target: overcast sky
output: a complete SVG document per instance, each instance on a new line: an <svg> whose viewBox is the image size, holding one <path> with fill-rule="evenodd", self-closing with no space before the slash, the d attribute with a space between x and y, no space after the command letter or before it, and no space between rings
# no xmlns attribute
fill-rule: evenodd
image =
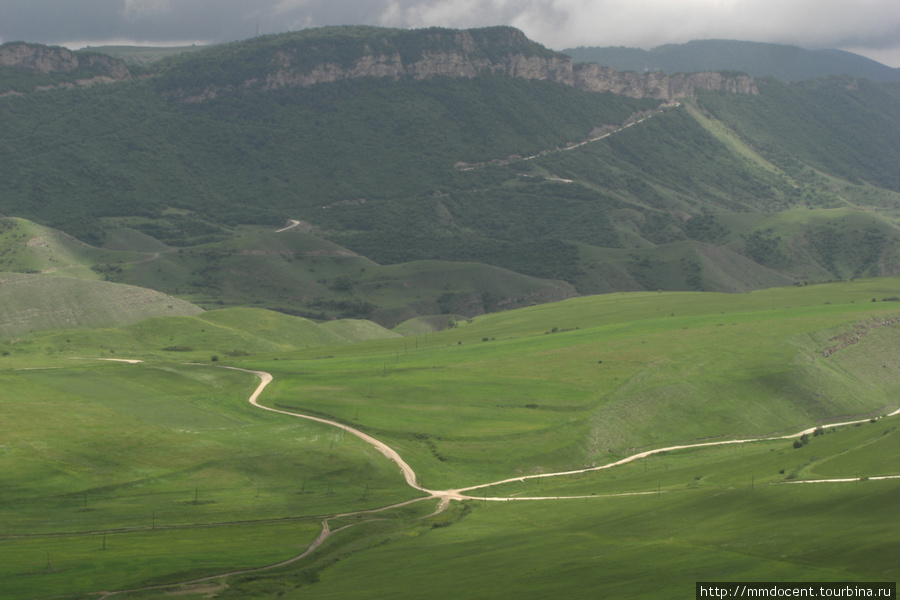
<svg viewBox="0 0 900 600"><path fill-rule="evenodd" d="M364 24L409 28L435 26L462 28L504 24L520 28L532 39L554 49L581 46L623 46L649 48L668 43L680 43L695 39L729 39L790 44L810 49L837 48L852 51L900 68L900 0L0 0L0 42L20 40L77 47L86 45L131 44L164 45L223 42L248 38L255 35L258 21L260 33L275 33L325 25Z"/></svg>

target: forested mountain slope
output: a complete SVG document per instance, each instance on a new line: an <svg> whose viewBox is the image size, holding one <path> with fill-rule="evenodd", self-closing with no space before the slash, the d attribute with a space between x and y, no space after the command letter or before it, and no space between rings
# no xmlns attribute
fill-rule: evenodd
<svg viewBox="0 0 900 600"><path fill-rule="evenodd" d="M302 222L303 231L381 265L428 259L483 263L538 278L564 280L583 293L641 289L702 289L727 291L897 272L896 210L900 189L900 87L856 78L832 78L794 84L716 74L693 79L620 77L597 69L596 89L616 89L620 94L586 91L570 58L537 45L513 29L399 31L374 28L326 28L208 48L162 60L128 80L87 88L50 90L0 98L0 212L57 227L95 245L122 248L121 240L157 240L170 249L222 242L255 231L280 229L292 218ZM164 290L228 304L246 302L246 284L204 287L198 274L193 286L175 285ZM277 305L313 316L321 296L288 293ZM346 303L366 301L358 265L341 280ZM462 314L502 308L495 302L465 302ZM464 292L448 281L447 295ZM124 280L139 267L124 265ZM162 287L161 276L143 280Z"/></svg>

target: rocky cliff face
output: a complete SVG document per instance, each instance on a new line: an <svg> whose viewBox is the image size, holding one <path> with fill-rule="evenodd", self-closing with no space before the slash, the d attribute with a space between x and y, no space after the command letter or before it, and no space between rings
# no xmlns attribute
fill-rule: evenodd
<svg viewBox="0 0 900 600"><path fill-rule="evenodd" d="M129 79L132 75L122 61L100 54L84 54L73 52L65 48L23 43L10 43L0 46L0 66L17 68L43 75L59 74L72 76L71 81L35 86L33 91L65 87L83 86Z"/></svg>
<svg viewBox="0 0 900 600"><path fill-rule="evenodd" d="M462 42L459 51L424 53L415 62L404 62L398 52L392 55L362 55L352 66L343 68L333 63L324 63L306 70L292 66L292 56L282 52L273 60L278 66L277 70L267 76L263 84L266 89L300 86L366 77L378 77L426 79L436 77L472 78L486 74L547 81L574 86L585 91L606 92L637 98L653 98L670 101L694 95L696 88L746 94L759 94L753 78L745 75L726 75L715 72L680 74L669 76L663 73L640 74L619 71L594 64L574 66L572 60L564 56L551 57L531 56L515 53L494 59L477 57L466 51L472 45ZM255 80L246 82L244 87L255 85Z"/></svg>
<svg viewBox="0 0 900 600"><path fill-rule="evenodd" d="M659 72L642 75L631 72L620 72L608 67L602 67L596 64L591 63L579 66L574 72L574 85L580 89L595 92L607 92L637 98L652 98L670 101L695 95L695 89L704 89L746 94L760 93L752 77L744 75L731 76L716 72L709 72L669 75Z"/></svg>
<svg viewBox="0 0 900 600"><path fill-rule="evenodd" d="M271 90L362 78L411 78L420 80L438 77L467 78L490 75L547 81L573 86L586 91L607 92L638 98L654 98L669 101L694 95L697 88L752 94L758 93L753 79L745 75L729 76L718 73L697 73L668 76L663 73L636 74L590 64L574 66L572 59L534 43L517 29L502 27L463 31L434 29L421 32L397 30L364 30L369 37L362 41L352 36L292 39L287 37L284 43L258 49L238 46L229 60L230 64L248 62L242 71L256 74L253 78L224 76L206 77L203 70L164 91L165 97L190 102L200 102L230 91L253 88ZM70 80L35 83L33 90L20 90L7 93L89 85L127 79L132 76L122 61L102 54L73 52L63 48L21 43L0 45L0 65L28 70L38 74L71 74ZM348 46L350 50L351 60L346 58Z"/></svg>
<svg viewBox="0 0 900 600"><path fill-rule="evenodd" d="M696 88L747 94L759 94L753 78L745 75L726 75L714 72L668 75L661 73L639 74L619 71L593 64L580 65L576 69L571 59L564 57L545 57L510 54L497 59L479 58L461 51L423 53L417 61L404 62L399 53L388 55L365 54L347 68L328 61L307 69L294 66L291 54L280 52L272 59L276 68L262 79L247 80L239 87L245 89L259 86L267 90L308 86L324 83L361 78L394 78L410 77L421 80L436 77L473 78L482 75L495 75L560 83L593 92L607 92L637 98L654 98L670 102L680 98L694 96ZM215 97L222 92L235 86L209 86L200 93L181 95L185 101L201 101Z"/></svg>
<svg viewBox="0 0 900 600"><path fill-rule="evenodd" d="M410 63L404 63L400 55L365 55L356 60L354 65L345 69L333 63L324 63L309 70L292 68L290 57L283 54L277 58L280 68L265 78L264 88L269 89L309 85L367 77L377 77L426 79L435 77L472 78L487 74L520 78L544 80L572 85L574 80L571 60L561 58L548 58L511 54L496 60L474 57L461 52L425 52L420 59ZM251 86L256 82L248 81L245 86Z"/></svg>

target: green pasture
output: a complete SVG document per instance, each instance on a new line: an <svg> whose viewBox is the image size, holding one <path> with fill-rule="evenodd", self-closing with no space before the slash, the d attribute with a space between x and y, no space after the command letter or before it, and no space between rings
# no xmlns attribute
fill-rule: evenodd
<svg viewBox="0 0 900 600"><path fill-rule="evenodd" d="M898 408L890 393L900 382L898 358L890 350L897 342L896 326L874 326L899 313L896 303L880 301L896 294L895 279L853 284L798 287L740 295L649 293L584 298L480 317L440 333L374 341L328 349L328 358L283 357L278 361L250 363L275 375L275 381L262 401L272 406L330 417L358 427L394 445L431 487L451 487L538 473L601 465L646 449L678 444L786 434L851 416L869 418ZM853 325L873 326L862 339L825 358L823 352L853 334Z"/></svg>
<svg viewBox="0 0 900 600"><path fill-rule="evenodd" d="M539 479L487 488L487 498L452 504L448 511L425 520L380 526L368 515L352 518L363 526L337 534L315 554L292 566L259 575L230 577L219 597L341 598L451 596L480 598L613 597L682 598L692 593L695 581L893 581L898 577L896 521L893 517L900 481L865 479L852 483L794 484L787 482L819 477L819 469L837 457L853 455L855 469L875 474L899 473L895 464L882 471L884 459L897 456L897 417L826 431L798 450L787 440L675 451L606 471L570 476ZM549 497L543 500L514 500L528 495ZM511 491L509 502L490 499Z"/></svg>
<svg viewBox="0 0 900 600"><path fill-rule="evenodd" d="M877 418L897 409L900 362L896 355L900 284L896 278L767 290L746 294L642 293L580 298L458 321L453 328L400 336L367 322L316 323L256 309L223 309L188 318L155 318L124 329L73 331L23 337L0 362L0 558L4 598L42 598L176 582L296 557L315 538L322 518L364 510L365 514L333 518L333 536L310 558L269 572L230 577L226 586L209 584L220 597L345 597L463 593L476 597L619 596L632 584L634 596L682 597L679 586L706 579L888 580L896 574L896 532L886 508L896 502L897 480L872 480L899 472L897 418ZM414 469L428 489L461 488L514 478L523 480L471 490L471 500L431 518L433 500L383 513L367 512L421 496L405 485L397 467L364 442L333 427L255 409L246 401L259 379L218 365L269 371L275 378L259 399L266 405L344 422L392 445ZM528 476L607 464L640 451L674 445L792 434L821 423L824 431L797 449L789 439L664 452L620 466L578 475L538 478ZM796 484L792 481L860 477L848 484ZM91 356L149 359L139 364L92 360ZM191 344L191 352L161 351L162 344ZM204 586L182 590L189 599L213 592ZM584 498L518 502L527 496ZM853 418L866 421L857 426L828 427ZM660 581L672 582L672 591L660 592Z"/></svg>
<svg viewBox="0 0 900 600"><path fill-rule="evenodd" d="M454 525L429 530L424 527L360 555L348 557L323 569L317 583L284 592L283 598L360 598L389 595L393 597L545 598L552 597L593 598L685 598L693 594L696 581L893 581L898 577L896 528L889 505L897 500L897 483L868 481L863 492L851 485L841 487L785 486L751 490L695 491L675 494L535 502L473 504L471 514Z"/></svg>
<svg viewBox="0 0 900 600"><path fill-rule="evenodd" d="M319 534L322 526L316 518L292 521L149 528L127 531L92 532L81 534L59 534L50 536L0 537L3 564L0 568L0 589L4 598L21 599L50 597L81 598L101 590L123 589L215 575L227 571L266 566L301 554Z"/></svg>
<svg viewBox="0 0 900 600"><path fill-rule="evenodd" d="M895 459L900 453L900 417L895 417L836 428L825 427L820 435L809 435L807 443L796 449L793 443L796 438L719 445L662 452L621 465L589 472L551 477L532 477L477 489L466 493L474 497L501 498L606 496L633 493L674 493L683 491L714 488L731 490L782 485L796 485L804 481L837 478L859 478L862 485L868 477L900 476L900 466Z"/></svg>
<svg viewBox="0 0 900 600"><path fill-rule="evenodd" d="M373 339L398 337L394 333L372 322L359 320L316 323L309 320L263 309L234 307L200 312L195 306L179 301L178 307L186 306L192 309L189 316L146 318L137 323L116 327L46 332L14 340L0 340L0 346L11 357L28 357L36 355L47 357L80 355L110 358L116 357L161 360L200 361L210 363L259 354L275 355L301 349L315 349ZM117 291L131 286L115 286L103 283Z"/></svg>
<svg viewBox="0 0 900 600"><path fill-rule="evenodd" d="M55 360L43 368L10 368L0 371L0 457L5 482L0 491L0 580L4 598L28 598L135 585L147 581L172 581L240 567L269 564L297 554L316 537L320 528L315 516L377 508L415 497L394 465L362 441L320 424L262 412L246 403L259 380L249 373L208 367L163 363L131 365L96 361ZM106 534L107 552L100 552L102 535Z"/></svg>

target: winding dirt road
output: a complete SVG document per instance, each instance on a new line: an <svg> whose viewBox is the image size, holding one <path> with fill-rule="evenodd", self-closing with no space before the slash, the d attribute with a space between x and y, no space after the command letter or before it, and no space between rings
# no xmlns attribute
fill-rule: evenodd
<svg viewBox="0 0 900 600"><path fill-rule="evenodd" d="M260 383L248 399L252 405L263 410L318 422L336 427L357 437L370 444L399 467L408 485L429 495L381 508L333 515L322 521L322 531L313 543L301 554L271 565L229 572L182 582L110 592L101 592L100 600L104 600L118 594L196 585L224 579L231 576L253 573L289 565L310 555L334 534L355 525L351 524L331 531L329 521L337 518L382 512L395 508L430 499L438 499L439 503L433 513L423 518L428 518L446 510L451 500L474 500L503 502L555 500L659 494L659 491L622 493L616 494L581 496L503 497L472 496L464 493L506 483L521 482L530 479L571 475L607 469L659 453L675 450L797 438L815 432L816 426L791 435L680 445L646 451L602 466L561 472L524 476L463 488L447 490L429 490L418 484L415 472L396 451L377 439L349 426L327 419L264 406L257 399L273 379L271 373L232 367L221 367L228 369L251 373L259 377ZM795 481L789 483L838 483L859 481L860 477L837 479ZM869 421L865 419L825 425L829 427L844 426ZM900 476L875 476L867 479L898 479ZM137 364L142 361L124 359L106 359ZM899 409L886 416L891 417L900 415Z"/></svg>
<svg viewBox="0 0 900 600"><path fill-rule="evenodd" d="M462 488L446 490L430 490L419 485L415 472L396 451L377 439L351 427L331 420L264 406L258 402L259 395L273 379L272 374L262 371L254 371L232 367L225 368L252 373L260 377L260 383L249 399L251 404L264 410L323 423L339 428L358 437L377 448L380 452L399 466L408 485L431 496L442 500L441 505L445 507L450 500L480 500L503 501L544 500L564 498L559 496L545 497L503 497L497 498L473 496L465 493L507 483L520 482L530 479L575 475L612 468L657 454L677 450L799 438L804 435L813 434L818 427L812 427L793 434L780 436L764 437L680 445L650 450L632 455L618 461L595 467L559 472L523 476ZM856 420L825 425L822 427L836 427L868 422L869 419ZM856 479L840 480L813 480L817 482L840 481L856 481ZM900 415L900 408L886 416L889 417ZM894 477L870 477L870 479L893 478ZM628 493L619 495L638 495L642 493ZM609 497L593 495L589 497Z"/></svg>

